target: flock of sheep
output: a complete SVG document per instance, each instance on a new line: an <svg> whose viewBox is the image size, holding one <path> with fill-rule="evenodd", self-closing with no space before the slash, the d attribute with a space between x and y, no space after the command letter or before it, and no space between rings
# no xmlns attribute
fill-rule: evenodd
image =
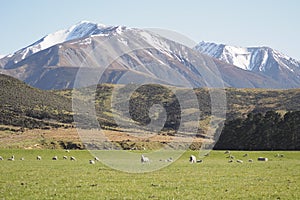
<svg viewBox="0 0 300 200"><path fill-rule="evenodd" d="M226 158L229 159L228 162L229 163L237 162L238 163L242 164L244 161L241 159L237 159L229 152L231 151L225 151L224 154L227 154ZM204 161L202 160L197 160L196 156L195 155L191 155L189 158L189 162L192 163L201 163ZM141 157L141 163L149 163L150 161L151 160L143 155ZM247 153L243 155L243 158L245 158L249 161L247 162L254 162L254 160L250 158L247 157L249 156ZM268 161L268 158L264 157L259 157L258 156L257 161L264 161L264 162ZM170 158L166 160L161 160L159 161L171 162L174 160L171 158ZM282 154L276 154L275 157L284 157L284 155ZM209 156L209 154L205 154L205 156Z"/></svg>
<svg viewBox="0 0 300 200"><path fill-rule="evenodd" d="M225 157L229 159L228 162L231 163L235 161L238 163L242 163L245 162L241 159L235 159L235 158L231 153L230 151L225 151L224 154L229 154L227 155L229 156ZM254 160L250 158L248 158L249 156L247 153L243 155L243 158L247 159L247 161L251 163L252 162L254 162ZM257 161L261 161L266 162L269 160L267 157L259 157L258 156ZM284 157L284 155L282 154L276 154L275 157Z"/></svg>
<svg viewBox="0 0 300 200"><path fill-rule="evenodd" d="M100 161L101 160L97 157L94 157L94 159L89 160L90 165L91 164L96 164L94 163ZM6 160L10 161L15 161L15 156L13 155ZM76 158L74 156L70 156L69 159L72 161L76 161ZM40 160L38 161L42 160L42 158L39 154L36 158L36 160ZM69 157L65 155L61 158L64 160L68 160L68 158ZM53 158L52 156L52 160L59 160L58 156L54 156ZM0 157L0 161L4 160L4 159L1 155ZM21 161L25 160L24 157L21 157L20 160L23 160ZM68 150L67 152L69 152Z"/></svg>
<svg viewBox="0 0 300 200"><path fill-rule="evenodd" d="M230 160L227 161L230 163L236 162L238 163L242 163L245 162L241 159L236 159L235 156L232 155L230 151L226 151L223 153L227 155L226 158ZM204 161L202 160L197 160L196 156L192 155L189 158L189 162L192 163L201 163ZM141 163L150 163L150 159L147 157L143 155L141 155ZM101 160L97 157L93 157L95 158L90 160L89 161L90 164L94 164ZM243 155L243 158L246 158L248 162L253 162L253 159L248 158L248 154L247 153ZM260 161L264 161L264 162L268 161L268 158L264 157L258 157L257 160ZM169 158L165 160L158 160L160 161L169 162L173 162L173 158ZM13 155L6 160L12 161L16 160L14 155ZM69 159L72 161L76 161L76 159L74 156L70 156ZM284 155L282 154L276 154L275 157L284 157ZM42 160L42 158L39 154L36 158L38 160ZM52 156L52 160L58 160L58 156L54 156L53 158ZM68 156L63 156L62 158L63 160L67 160L68 159ZM0 161L3 160L4 160L2 156L0 156ZM21 157L20 160L25 160L24 157ZM207 157L210 154L206 154ZM69 152L68 149L67 152Z"/></svg>

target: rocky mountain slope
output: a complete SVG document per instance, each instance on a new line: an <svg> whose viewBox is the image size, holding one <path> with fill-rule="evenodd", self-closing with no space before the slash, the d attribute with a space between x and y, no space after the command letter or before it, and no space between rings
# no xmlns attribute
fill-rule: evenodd
<svg viewBox="0 0 300 200"><path fill-rule="evenodd" d="M0 60L0 73L7 74L24 81L30 85L36 87L43 89L57 89L70 88L74 87L75 80L78 70L82 68L86 69L88 74L93 76L86 79L87 84L93 84L98 83L95 79L99 79L101 83L139 83L144 81L149 82L161 83L170 85L195 87L221 87L252 88L284 88L295 87L298 85L292 84L283 84L272 77L243 70L234 66L202 54L197 51L148 31L120 26L106 26L88 22L82 22L68 29L59 31L48 35L29 46L18 51L1 59Z"/></svg>
<svg viewBox="0 0 300 200"><path fill-rule="evenodd" d="M221 61L234 65L242 69L267 76L274 80L281 85L287 88L299 87L300 81L300 62L290 57L283 54L278 51L268 47L239 47L202 41L194 48L201 53L205 54L218 59Z"/></svg>

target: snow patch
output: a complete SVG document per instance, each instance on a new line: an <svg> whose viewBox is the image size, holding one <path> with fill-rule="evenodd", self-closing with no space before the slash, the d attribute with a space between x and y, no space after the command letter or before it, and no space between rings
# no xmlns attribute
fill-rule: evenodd
<svg viewBox="0 0 300 200"><path fill-rule="evenodd" d="M172 52L169 44L167 44L167 42L154 36L154 35L149 33L145 31L141 31L140 34L143 38L145 40L146 40L149 45L156 49L157 49L162 52L166 54L171 57L173 56L169 53Z"/></svg>
<svg viewBox="0 0 300 200"><path fill-rule="evenodd" d="M118 41L122 43L126 46L128 46L128 40L127 40L123 38L118 38Z"/></svg>
<svg viewBox="0 0 300 200"><path fill-rule="evenodd" d="M11 57L17 54L21 54L22 55L22 59L24 59L30 55L36 53L40 51L48 48L57 44L58 44L72 40L77 39L88 37L93 35L102 36L108 36L108 35L116 33L120 34L127 28L123 26L106 26L102 24L98 24L86 21L82 21L66 29L57 31L53 33L51 33L47 35L38 41L18 51L13 54L11 54L7 57ZM87 45L91 43L91 42L90 38L79 43L82 45Z"/></svg>
<svg viewBox="0 0 300 200"><path fill-rule="evenodd" d="M270 48L266 47L239 47L213 43L201 41L195 48L197 50L202 53L216 58L220 60L234 65L242 69L252 71L258 70L263 72L267 71L266 66L270 67L270 57L273 57L278 64L283 67L293 72L295 68L300 68L300 62L295 60L290 57Z"/></svg>

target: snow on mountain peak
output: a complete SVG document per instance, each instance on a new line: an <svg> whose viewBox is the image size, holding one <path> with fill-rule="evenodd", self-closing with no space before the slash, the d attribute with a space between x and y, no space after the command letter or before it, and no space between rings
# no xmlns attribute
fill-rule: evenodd
<svg viewBox="0 0 300 200"><path fill-rule="evenodd" d="M126 27L122 26L108 26L87 21L80 21L80 22L74 25L67 29L60 30L49 34L44 37L36 42L12 54L8 55L8 57L12 57L16 54L21 55L23 56L17 58L16 61L19 61L31 55L40 51L48 48L57 44L65 42L76 39L78 39L94 35L108 35L111 33L121 34L124 29L126 29Z"/></svg>
<svg viewBox="0 0 300 200"><path fill-rule="evenodd" d="M260 71L264 72L270 69L275 66L275 62L293 72L293 69L288 66L292 65L295 67L300 67L300 63L294 59L293 59L288 56L283 54L276 50L272 49L268 47L240 47L214 43L210 42L206 42L202 41L197 46L196 44L195 49L202 53L209 55L227 63L234 65L242 69L252 71Z"/></svg>
<svg viewBox="0 0 300 200"><path fill-rule="evenodd" d="M201 51L200 52L219 59L228 63L232 64L241 68L247 70L250 63L251 53L245 48L234 46L229 46L222 44L217 44L215 43L202 41L194 48L199 51Z"/></svg>

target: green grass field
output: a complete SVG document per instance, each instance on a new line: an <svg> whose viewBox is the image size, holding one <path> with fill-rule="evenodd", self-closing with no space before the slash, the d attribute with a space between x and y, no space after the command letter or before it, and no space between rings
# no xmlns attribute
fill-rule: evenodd
<svg viewBox="0 0 300 200"><path fill-rule="evenodd" d="M198 152L187 152L178 160L167 167L160 170L148 173L133 174L114 170L98 162L94 165L89 164L89 160L94 157L87 151L72 151L68 153L62 150L7 150L0 150L0 155L5 159L0 162L0 199L289 199L300 199L300 152L248 152L249 156L245 159L242 155L246 152L230 152L237 158L244 160L244 164L229 163L223 151L212 151L209 156L204 158L203 163L189 164L188 159L190 154L198 155ZM75 156L78 161L63 160L62 155ZM255 159L260 156L269 157L269 162L259 162ZM15 154L16 160L11 162L6 159ZM60 160L54 161L50 159L56 154ZM283 158L274 157L276 153L284 154ZM37 155L43 156L41 161L36 160ZM251 158L255 161L252 164L246 161ZM25 160L21 161L22 156Z"/></svg>

